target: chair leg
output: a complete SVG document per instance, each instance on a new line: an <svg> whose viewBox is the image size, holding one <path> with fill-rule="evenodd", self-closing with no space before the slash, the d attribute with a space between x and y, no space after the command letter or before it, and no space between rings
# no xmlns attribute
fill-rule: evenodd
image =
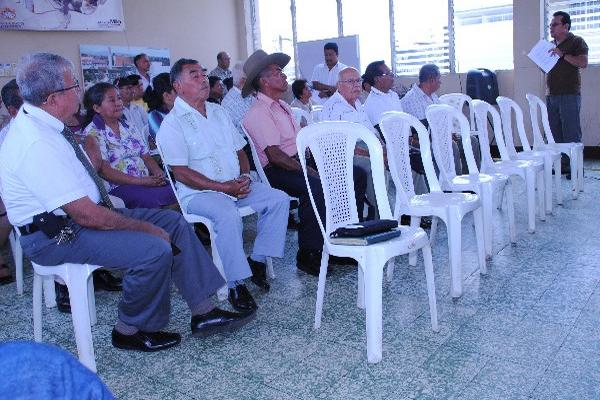
<svg viewBox="0 0 600 400"><path fill-rule="evenodd" d="M90 369L91 371L96 372L96 365L93 344L91 329L90 308L88 285L88 280L91 280L87 268L70 268L68 277L64 277L67 284L70 296L70 302L75 336L80 362Z"/></svg>
<svg viewBox="0 0 600 400"><path fill-rule="evenodd" d="M439 218L434 216L432 216L432 222L431 226L429 240L430 238L430 244L432 248L434 246L435 238L435 237L437 233L438 222Z"/></svg>
<svg viewBox="0 0 600 400"><path fill-rule="evenodd" d="M23 255L22 248L19 241L19 238L11 232L10 241L11 241L14 260L15 266L15 276L17 291L17 295L22 295L24 290L24 282L23 259Z"/></svg>
<svg viewBox="0 0 600 400"><path fill-rule="evenodd" d="M483 212L480 207L479 209L474 210L473 214L474 218L476 235L477 241L478 257L480 269L480 274L487 274L486 257L485 259L484 229Z"/></svg>
<svg viewBox="0 0 600 400"><path fill-rule="evenodd" d="M571 172L572 194L572 199L578 199L578 185L579 173L578 160L579 162L578 152L577 148L571 147L569 152L569 156Z"/></svg>
<svg viewBox="0 0 600 400"><path fill-rule="evenodd" d="M545 196L545 209L546 214L552 214L552 206L553 208L552 199L552 163L545 160L544 164Z"/></svg>
<svg viewBox="0 0 600 400"><path fill-rule="evenodd" d="M54 276L50 275L51 276L44 276L43 283L43 297L45 301L46 308L53 308L57 306L56 301L56 292Z"/></svg>
<svg viewBox="0 0 600 400"><path fill-rule="evenodd" d="M92 274L90 273L87 280L87 292L89 311L90 321L90 325L96 325L97 321L97 318L95 302L95 292L94 290Z"/></svg>
<svg viewBox="0 0 600 400"><path fill-rule="evenodd" d="M525 179L527 195L528 224L528 232L532 234L535 233L535 223L536 217L535 213L536 209L535 198L535 192L536 178L535 171L529 167L525 172Z"/></svg>
<svg viewBox="0 0 600 400"><path fill-rule="evenodd" d="M320 269L318 281L317 296L315 313L315 317L314 328L316 329L320 328L322 316L322 311L324 299L324 294L328 263L329 255L324 246L322 254Z"/></svg>
<svg viewBox="0 0 600 400"><path fill-rule="evenodd" d="M512 183L509 178L506 184L506 188L504 190L506 191L507 205L509 225L509 234L511 243L516 243L516 231L515 220L514 199L514 195Z"/></svg>
<svg viewBox="0 0 600 400"><path fill-rule="evenodd" d="M483 214L484 224L484 232L485 250L486 258L491 259L492 257L493 228L493 193L492 186L486 184L481 186L481 198Z"/></svg>
<svg viewBox="0 0 600 400"><path fill-rule="evenodd" d="M413 251L409 253L409 265L412 266L416 266L417 262L417 257L418 253L417 251ZM410 224L411 228L417 228L420 226L421 218L417 216L411 216Z"/></svg>
<svg viewBox="0 0 600 400"><path fill-rule="evenodd" d="M545 203L546 193L547 190L552 190L552 187L547 187L546 182L545 169L540 172L536 180L537 182L539 199L538 200L538 206L539 216L541 221L545 221L546 219Z"/></svg>
<svg viewBox="0 0 600 400"><path fill-rule="evenodd" d="M384 264L383 260L369 260L369 269L365 274L366 332L367 330L367 357L369 363L377 363L381 361L382 357L382 294L383 268Z"/></svg>
<svg viewBox="0 0 600 400"><path fill-rule="evenodd" d="M562 171L561 170L561 161L560 157L555 161L554 162L554 167L555 173L554 177L555 181L557 198L557 204L562 205L563 203L562 197L561 182Z"/></svg>
<svg viewBox="0 0 600 400"><path fill-rule="evenodd" d="M276 277L274 272L273 263L272 257L267 257L266 260L267 272L267 276L272 279L273 279Z"/></svg>
<svg viewBox="0 0 600 400"><path fill-rule="evenodd" d="M578 191L584 192L584 150L583 145L578 152Z"/></svg>
<svg viewBox="0 0 600 400"><path fill-rule="evenodd" d="M440 328L439 329L438 318L436 297L435 284L434 273L432 259L431 249L429 243L422 248L422 251L424 263L428 294L430 313L432 329L435 332L439 332Z"/></svg>
<svg viewBox="0 0 600 400"><path fill-rule="evenodd" d="M358 275L357 284L357 307L361 309L365 309L365 290L364 269L364 264L361 268L361 265L359 261Z"/></svg>
<svg viewBox="0 0 600 400"><path fill-rule="evenodd" d="M42 282L45 277L38 274L34 271L33 288L33 316L34 338L35 342L42 342Z"/></svg>
<svg viewBox="0 0 600 400"><path fill-rule="evenodd" d="M457 210L449 210L447 220L446 218L448 241L449 257L451 281L451 296L454 298L459 298L462 294L462 239L461 237L462 233L461 220Z"/></svg>

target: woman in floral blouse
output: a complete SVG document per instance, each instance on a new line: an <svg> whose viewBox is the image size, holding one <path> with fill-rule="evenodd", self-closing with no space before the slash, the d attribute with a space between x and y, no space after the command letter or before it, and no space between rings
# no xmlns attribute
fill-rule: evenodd
<svg viewBox="0 0 600 400"><path fill-rule="evenodd" d="M98 83L87 90L84 96L84 106L86 110L86 123L89 123L83 132L86 137L86 150L92 159L98 156L98 149L103 160L99 172L109 185L109 193L123 200L127 208L158 208L165 207L176 208L177 200L162 170L150 155L141 135L133 125L129 125L123 117L123 105L117 88L108 83Z"/></svg>

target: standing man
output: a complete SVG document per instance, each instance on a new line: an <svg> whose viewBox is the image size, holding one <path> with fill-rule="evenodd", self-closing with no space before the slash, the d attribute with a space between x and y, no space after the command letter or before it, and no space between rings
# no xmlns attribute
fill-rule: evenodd
<svg viewBox="0 0 600 400"><path fill-rule="evenodd" d="M229 53L222 51L217 54L217 60L218 64L217 67L212 70L207 76L212 76L219 77L222 81L228 78L232 78L232 72L229 68L231 59Z"/></svg>
<svg viewBox="0 0 600 400"><path fill-rule="evenodd" d="M149 59L147 55L143 53L134 56L134 64L137 70L137 75L141 76L141 80L143 85L143 89L142 93L146 91L147 88L152 86L151 77L149 73L151 64Z"/></svg>
<svg viewBox="0 0 600 400"><path fill-rule="evenodd" d="M329 42L324 45L324 57L325 63L318 64L314 68L311 80L312 81L313 89L318 92L318 99L322 103L335 93L339 74L339 72L348 66L338 61L338 44L333 42Z"/></svg>
<svg viewBox="0 0 600 400"><path fill-rule="evenodd" d="M173 110L164 118L157 136L162 152L164 163L170 166L177 182L177 189L183 208L186 212L207 218L213 223L216 234L215 242L222 262L229 290L229 301L237 311L251 311L257 309L257 305L244 284L244 280L252 275L252 282L268 292L270 286L266 276L266 257L283 257L289 208L289 197L281 191L269 187L262 183L252 182L249 175L249 161L243 149L247 143L239 134L226 112L221 106L207 101L209 94L209 84L203 68L195 59L180 59L171 68L171 82L177 94ZM243 246L243 225L238 208L250 206L258 215L257 234L251 255L246 259Z"/></svg>
<svg viewBox="0 0 600 400"><path fill-rule="evenodd" d="M582 134L580 122L580 113L581 99L580 90L581 86L580 69L588 67L588 46L582 38L570 32L571 20L569 14L563 11L555 12L549 26L551 36L556 47L549 51L560 58L554 68L547 73L547 104L550 127L555 141L561 143L582 142ZM567 155L562 156L562 172L568 175L571 173Z"/></svg>
<svg viewBox="0 0 600 400"><path fill-rule="evenodd" d="M224 282L190 226L181 215L173 211L156 209L114 209L100 178L64 123L79 107L80 86L74 76L72 63L57 54L37 53L23 58L17 70L17 82L25 102L13 122L0 152L0 183L9 219L21 232L20 243L26 256L36 263L47 266L54 266L66 263L88 263L123 272L123 293L119 306L118 318L112 333L112 345L119 348L143 351L158 351L177 345L182 337L177 333L162 331L169 323L171 283L174 283L191 310L191 328L193 336L205 336L234 329L247 323L255 314L232 313L215 308L210 298ZM60 208L66 215L55 214ZM72 307L82 307L73 302Z"/></svg>

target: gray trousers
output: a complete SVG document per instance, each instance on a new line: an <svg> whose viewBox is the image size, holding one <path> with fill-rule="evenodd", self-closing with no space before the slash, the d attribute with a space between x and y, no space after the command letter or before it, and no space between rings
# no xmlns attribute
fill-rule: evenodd
<svg viewBox="0 0 600 400"><path fill-rule="evenodd" d="M282 191L271 188L261 183L252 182L250 187L251 191L247 197L235 201L225 194L217 192L202 192L194 195L187 205L187 212L207 218L212 221L216 236L215 240L218 252L223 264L224 273L228 282L242 280L252 275L243 247L243 223L238 211L239 207L249 206L258 214L257 233L251 257L255 259L266 257L282 257L284 252L286 233L288 220L290 199L288 195Z"/></svg>
<svg viewBox="0 0 600 400"><path fill-rule="evenodd" d="M159 237L142 232L117 230L106 231L84 228L71 221L76 238L69 243L57 245L55 241L46 237L41 231L20 237L24 254L34 262L46 266L50 266L71 263L100 265L109 270L118 270L124 272L122 297L119 306L118 318L124 323L134 326L143 331L153 332L163 328L169 323L171 282L173 282L191 309L197 306L218 290L224 283L223 279L194 233L191 227L179 213L167 210L149 209L118 209L117 212L132 218L149 222L164 229L170 236L172 241L182 252L173 257L171 245Z"/></svg>

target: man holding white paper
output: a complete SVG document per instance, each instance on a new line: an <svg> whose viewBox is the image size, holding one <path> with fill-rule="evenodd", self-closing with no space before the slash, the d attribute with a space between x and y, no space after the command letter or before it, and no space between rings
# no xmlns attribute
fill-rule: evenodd
<svg viewBox="0 0 600 400"><path fill-rule="evenodd" d="M571 33L571 17L565 12L559 11L554 13L549 27L551 36L556 47L552 48L548 52L559 57L558 63L547 73L547 106L551 131L556 142L582 142L582 135L580 121L580 109L581 101L580 90L581 86L580 69L588 66L588 46L582 38ZM562 166L563 173L570 174L568 159L563 155Z"/></svg>

